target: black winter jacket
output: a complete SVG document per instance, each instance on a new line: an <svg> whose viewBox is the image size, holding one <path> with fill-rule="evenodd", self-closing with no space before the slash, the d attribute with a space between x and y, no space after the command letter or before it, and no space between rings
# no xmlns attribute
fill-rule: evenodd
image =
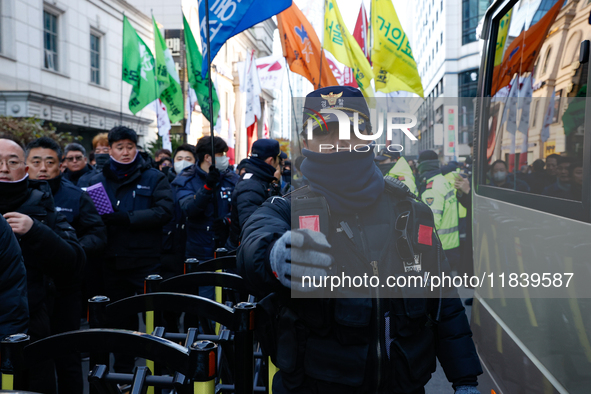
<svg viewBox="0 0 591 394"><path fill-rule="evenodd" d="M28 189L27 200L15 211L32 217L34 223L31 229L25 234L17 237L23 254L24 261L27 271L27 279L29 310L32 315L36 309L44 303L46 296L46 285L45 276L57 279L69 278L79 276L84 267L86 256L78 241L75 230L67 221L65 217L56 211L53 198L49 186L46 182L31 182L32 187Z"/></svg>
<svg viewBox="0 0 591 394"><path fill-rule="evenodd" d="M76 231L78 239L87 256L92 255L97 255L102 253L107 244L106 228L91 198L81 189L63 177L60 177L60 182L54 191L52 184L52 189L56 210L66 217L67 221L73 226Z"/></svg>
<svg viewBox="0 0 591 394"><path fill-rule="evenodd" d="M245 166L246 171L239 179L232 194L232 201L230 233L226 248L229 250L235 250L238 246L242 229L248 219L263 203L268 198L275 195L280 195L280 185L274 183L275 178L274 175L275 169L270 165L255 159L249 159Z"/></svg>
<svg viewBox="0 0 591 394"><path fill-rule="evenodd" d="M127 269L146 265L146 261L151 265L150 259L158 258L161 252L162 244L162 227L172 219L173 205L172 191L165 175L152 167L140 157L136 168L130 172L126 178L120 180L112 171L109 165L105 165L102 172L90 178L87 187L102 182L108 195L114 210L120 212L126 212L129 217L130 225L107 225L107 236L108 242L105 255L110 258L123 258L117 260L117 269Z"/></svg>
<svg viewBox="0 0 591 394"><path fill-rule="evenodd" d="M220 186L215 192L204 188L207 174L201 169L198 163L182 171L172 184L176 191L176 198L183 215L186 219L186 257L193 257L203 261L214 258L215 245L213 227L214 220L218 218L229 218L230 214L232 193L238 180L238 175L231 171L227 170L221 174ZM213 196L217 199L217 213L213 212Z"/></svg>
<svg viewBox="0 0 591 394"><path fill-rule="evenodd" d="M68 169L66 169L61 176L75 185L77 185L80 179L90 173L94 171L94 168L89 164L87 164L83 169L79 171L73 172Z"/></svg>
<svg viewBox="0 0 591 394"><path fill-rule="evenodd" d="M288 391L301 389L304 377L348 387L334 392L368 393L373 392L406 393L420 389L427 383L436 367L437 357L454 387L477 384L476 376L482 373L477 354L471 338L471 331L461 302L456 293L447 293L454 298L376 298L304 299L292 298L275 277L270 266L269 255L275 241L291 228L292 203L289 198L274 197L265 202L249 219L243 229L242 240L237 257L238 272L263 296L275 294L285 308L276 308L278 323L270 328L263 326L264 337L275 338L276 354L274 360L281 371L284 386ZM379 238L387 247L397 243L388 241L390 215L384 213L393 208L384 195L360 217L354 214L330 217L331 229L346 220L358 240L364 237L355 229L363 229L370 243ZM353 248L345 242L347 237L337 231L327 237L336 263L342 261L344 253L352 255L358 252L368 255L375 252L361 252L357 242ZM400 272L403 266L396 253L388 252L379 263L383 284L386 275L393 275ZM365 271L372 275L368 261L358 261L356 276ZM433 232L432 246L441 245ZM381 382L378 388L374 386L379 374Z"/></svg>
<svg viewBox="0 0 591 394"><path fill-rule="evenodd" d="M9 335L20 333L26 333L28 329L29 316L29 312L27 300L27 284L26 271L22 256L21 250L17 240L12 230L4 218L0 214L0 301L0 340Z"/></svg>

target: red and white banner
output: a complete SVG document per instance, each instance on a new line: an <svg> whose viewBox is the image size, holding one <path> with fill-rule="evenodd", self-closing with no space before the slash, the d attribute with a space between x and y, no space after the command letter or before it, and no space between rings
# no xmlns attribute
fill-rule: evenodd
<svg viewBox="0 0 591 394"><path fill-rule="evenodd" d="M256 122L261 116L261 110L260 101L261 87L254 56L254 50L252 50L244 63L243 74L244 78L241 78L240 91L246 93L245 125L247 128Z"/></svg>
<svg viewBox="0 0 591 394"><path fill-rule="evenodd" d="M236 129L234 117L232 111L228 120L228 142L227 140L228 150L227 155L229 158L229 164L231 165L235 164L235 133Z"/></svg>
<svg viewBox="0 0 591 394"><path fill-rule="evenodd" d="M269 117L269 113L267 101L265 101L264 112L263 134L263 138L268 139L270 138L270 130Z"/></svg>
<svg viewBox="0 0 591 394"><path fill-rule="evenodd" d="M285 58L282 56L267 56L256 60L257 69L260 81L261 88L270 90L282 88L282 82L286 71Z"/></svg>
<svg viewBox="0 0 591 394"><path fill-rule="evenodd" d="M368 35L368 23L367 14L364 5L362 3L355 27L353 31L353 36L361 48L369 62L371 66Z"/></svg>
<svg viewBox="0 0 591 394"><path fill-rule="evenodd" d="M148 107L156 113L157 119L158 135L162 138L163 144L163 149L167 149L172 151L172 147L170 139L170 134L171 124L168 116L166 107L159 98L151 103Z"/></svg>

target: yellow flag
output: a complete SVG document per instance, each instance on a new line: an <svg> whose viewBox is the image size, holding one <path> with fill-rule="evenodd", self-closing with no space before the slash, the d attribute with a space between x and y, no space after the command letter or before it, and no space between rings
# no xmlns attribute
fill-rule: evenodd
<svg viewBox="0 0 591 394"><path fill-rule="evenodd" d="M372 21L371 28L373 36L373 46L371 54L375 78L375 90L387 93L394 91L406 91L418 94L419 96L424 97L424 92L421 81L413 55L409 40L403 30L391 0L372 0L371 17Z"/></svg>
<svg viewBox="0 0 591 394"><path fill-rule="evenodd" d="M512 9L499 21L499 27L495 52L495 58L494 66L497 66L502 63L503 57L503 53L505 46L512 13Z"/></svg>
<svg viewBox="0 0 591 394"><path fill-rule="evenodd" d="M357 42L349 32L342 20L341 15L335 0L326 0L325 13L324 49L333 54L338 61L354 70L356 80L359 87L366 97L374 97L373 90L370 83L374 76L370 65L363 51Z"/></svg>

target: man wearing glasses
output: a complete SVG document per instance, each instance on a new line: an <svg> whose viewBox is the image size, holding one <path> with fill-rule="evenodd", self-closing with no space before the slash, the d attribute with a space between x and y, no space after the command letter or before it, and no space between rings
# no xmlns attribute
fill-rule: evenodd
<svg viewBox="0 0 591 394"><path fill-rule="evenodd" d="M97 259L106 246L107 241L106 228L91 199L86 193L65 178L59 171L59 159L61 155L61 149L55 141L47 137L42 137L27 144L26 151L30 179L36 181L45 181L50 187L55 202L56 210L63 214L76 231L80 243L84 250L87 257L87 262L97 264ZM83 270L66 277L55 278L56 291L53 312L50 317L52 335L80 329L80 311L81 313ZM79 393L83 391L81 360L79 354L70 354L56 360L56 369L58 380L59 393ZM65 158L72 157L74 153L81 156L80 151L70 150Z"/></svg>
<svg viewBox="0 0 591 394"><path fill-rule="evenodd" d="M78 180L84 175L93 170L92 166L87 161L85 148L81 145L77 143L69 143L64 150L64 167L65 165L64 178L76 185L78 184Z"/></svg>
<svg viewBox="0 0 591 394"><path fill-rule="evenodd" d="M29 333L32 343L50 335L48 304L51 300L47 292L47 276L54 279L65 278L82 270L85 262L85 255L77 239L75 230L70 226L65 217L56 211L51 192L47 184L31 182L28 178L29 167L25 162L25 152L19 144L9 139L0 138L0 211L10 226L20 245L27 273L28 305L30 314ZM51 363L44 363L30 371L28 390L36 392L55 393L55 373Z"/></svg>
<svg viewBox="0 0 591 394"><path fill-rule="evenodd" d="M257 330L262 347L279 369L273 380L273 393L422 393L439 360L456 393L477 394L477 376L482 372L464 309L454 288L430 293L421 285L386 287L387 279L395 277L404 280L449 271L434 226L433 216L428 206L418 201L402 182L383 176L374 162L373 143L356 135L372 135L369 109L361 91L352 87L333 86L316 90L306 97L302 132L303 160L300 169L310 184L283 197L270 198L246 221L237 257L238 271L263 298L259 303L265 317ZM342 126L351 128L350 138L339 138ZM336 288L334 277L342 281ZM337 110L329 114L326 109Z"/></svg>

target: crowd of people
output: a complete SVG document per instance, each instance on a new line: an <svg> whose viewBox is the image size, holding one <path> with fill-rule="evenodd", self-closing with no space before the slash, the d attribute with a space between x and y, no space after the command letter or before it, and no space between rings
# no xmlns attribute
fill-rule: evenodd
<svg viewBox="0 0 591 394"><path fill-rule="evenodd" d="M227 144L220 137L214 137L215 160L212 156L211 137L202 137L196 145L182 144L173 152L161 149L152 157L138 146L138 135L131 129L121 126L94 137L92 156L79 143L70 143L64 149L53 139L43 136L24 147L10 137L0 137L0 242L2 246L0 258L0 338L25 331L35 341L55 334L79 329L86 316L86 301L94 295L107 295L113 302L143 292L144 278L150 274L160 274L166 278L181 274L184 262L188 257L204 261L214 258L216 247L237 248L242 227L252 213L269 197L281 193L281 174L286 163L277 140L258 140L253 144L250 157L240 162L239 174L229 163ZM80 355L72 354L58 358L31 371L30 390L45 393L81 393L83 385ZM108 212L97 211L97 204L85 190L101 184L112 207ZM114 367L116 372L131 372L136 362L132 358L116 354ZM121 323L121 328L138 329L139 320L133 317ZM166 325L178 328L178 316L172 315ZM200 294L213 299L213 287Z"/></svg>
<svg viewBox="0 0 591 394"><path fill-rule="evenodd" d="M94 295L107 295L113 302L143 292L144 277L157 273L167 278L182 274L183 262L188 258L209 261L217 249L238 250L238 272L264 296L290 288L298 273L326 274L340 251L334 245L371 254L364 239L368 238L370 246L388 244L385 229L394 226L396 231L412 231L408 212L392 219L382 213L391 210L388 190L397 189L395 201L423 202L433 214L425 226L438 230L419 243L440 245L452 270L460 274L473 272L471 232L471 159L442 165L437 153L428 149L412 160L386 149L377 154L346 152L321 154L313 140L304 138L304 152L292 163L274 139L255 140L248 158L231 167L226 142L218 137L202 137L195 146L183 143L172 152L160 148L153 157L139 146L136 132L121 125L108 132L94 136L91 153L78 143L68 144L64 149L54 140L43 136L24 147L9 137L0 137L0 338L26 331L33 341L55 334L79 329L86 314L86 301ZM307 338L319 346L293 355L293 374L285 364L276 380L277 393L307 387L319 392L340 391L364 381L365 359L362 355L353 359L343 357L347 343L367 356L368 334L363 333L376 305L344 301L337 305L321 301L315 308L289 300L294 315L318 312L317 322L306 321L311 316L300 316ZM481 373L461 303L454 301L420 306L414 317L403 318L390 335L415 336L415 323L439 319L436 323L450 330L447 337L438 337L449 349L463 348L464 356L437 354L457 392L475 393L476 376ZM491 164L485 182L493 186L569 199L581 199L582 164L560 155L551 155L516 173L509 173L507 163L499 159ZM46 393L82 393L81 355L72 354L58 357L31 372L29 390ZM307 199L310 209L320 195L322 201L315 208L315 233L291 224L292 199ZM421 368L435 356L427 351L435 339L422 338L414 345L427 346L420 351L400 345L402 351L419 352L408 356ZM135 359L115 354L114 371L130 373L134 369ZM355 104L358 93L344 89L344 98L358 115L370 117L366 106ZM426 368L415 381L385 383L418 390L428 380ZM442 257L423 245L408 246L425 252L424 267ZM315 376L309 368L333 365L336 369L334 382L329 375ZM102 189L109 203L106 208L84 190ZM388 313L403 313L410 304L391 302ZM329 221L341 236L325 230L323 212L327 209ZM168 314L166 325L176 330L179 326L179 316ZM138 318L128 318L120 327L138 330ZM346 378L339 371L347 369L346 363L360 367ZM393 267L406 258L400 249L397 256L389 256ZM214 299L214 287L200 289L200 295ZM303 354L315 354L310 364L301 365ZM325 322L325 311L332 310L335 321ZM337 135L334 123L329 123L327 135ZM338 341L325 337L329 332L336 332ZM377 260L372 263L374 275L378 275ZM344 245L344 234L353 243ZM367 210L367 218L356 215ZM402 334L395 329L411 330Z"/></svg>

